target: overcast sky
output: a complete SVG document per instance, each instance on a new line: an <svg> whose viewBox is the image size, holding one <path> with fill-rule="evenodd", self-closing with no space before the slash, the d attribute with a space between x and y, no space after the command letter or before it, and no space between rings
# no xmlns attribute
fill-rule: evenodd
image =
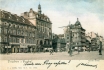
<svg viewBox="0 0 104 70"><path fill-rule="evenodd" d="M35 11L39 10L38 9L38 5L39 3L41 4L42 12L43 13L47 15L50 19L53 24L52 25L52 29L53 33L57 34L61 34L63 33L63 29L58 27L60 27L65 26L69 24L69 20L71 24L74 24L77 20L78 17L80 22L81 23L83 28L86 29L86 33L93 31L94 32L99 34L100 35L104 36L104 0L0 0L0 9L8 11L12 13L20 15L22 13L26 11L29 11L31 7Z"/></svg>

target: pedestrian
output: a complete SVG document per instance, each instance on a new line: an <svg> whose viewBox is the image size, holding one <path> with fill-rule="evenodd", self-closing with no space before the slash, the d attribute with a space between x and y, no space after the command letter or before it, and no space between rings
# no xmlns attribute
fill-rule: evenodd
<svg viewBox="0 0 104 70"><path fill-rule="evenodd" d="M71 57L72 55L72 48L70 47L68 52L70 55Z"/></svg>
<svg viewBox="0 0 104 70"><path fill-rule="evenodd" d="M50 53L50 55L53 55L53 50L51 48Z"/></svg>
<svg viewBox="0 0 104 70"><path fill-rule="evenodd" d="M78 55L80 52L80 48L78 46Z"/></svg>
<svg viewBox="0 0 104 70"><path fill-rule="evenodd" d="M103 50L99 49L99 55L102 55L102 51Z"/></svg>

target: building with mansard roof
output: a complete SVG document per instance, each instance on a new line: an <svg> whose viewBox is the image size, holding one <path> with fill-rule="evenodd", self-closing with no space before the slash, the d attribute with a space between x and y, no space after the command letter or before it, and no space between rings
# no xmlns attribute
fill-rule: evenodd
<svg viewBox="0 0 104 70"><path fill-rule="evenodd" d="M19 16L15 14L11 14L10 12L2 10L0 10L0 52L3 53L15 53L30 52L34 52L35 50L36 44L35 40L36 32L36 27L34 26L33 25L30 21L22 16ZM30 48L31 47L33 48Z"/></svg>
<svg viewBox="0 0 104 70"><path fill-rule="evenodd" d="M37 40L36 38L37 44L37 50L39 51L43 51L44 48L51 48L52 46L52 23L49 18L49 17L44 14L42 14L41 6L39 3L38 8L38 12L35 11L31 8L29 12L25 12L21 14L22 16L28 20L35 26L36 26L37 30L36 34L37 36L36 35Z"/></svg>

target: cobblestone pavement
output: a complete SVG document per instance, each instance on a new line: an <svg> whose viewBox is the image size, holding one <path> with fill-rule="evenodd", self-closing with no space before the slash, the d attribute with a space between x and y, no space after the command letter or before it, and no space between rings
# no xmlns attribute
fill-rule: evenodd
<svg viewBox="0 0 104 70"><path fill-rule="evenodd" d="M66 52L56 52L58 53L54 52L53 55L49 55L51 54L49 52L43 53L44 52L36 53L18 53L4 54L0 54L0 59L3 60L24 60L22 59L29 60L47 60L45 59L54 60L96 60L94 59L100 60L104 60L104 52L103 50L102 55L99 55L98 51L93 51L89 52L85 51L86 52L80 52L78 55L78 52L73 52L72 56L71 56Z"/></svg>

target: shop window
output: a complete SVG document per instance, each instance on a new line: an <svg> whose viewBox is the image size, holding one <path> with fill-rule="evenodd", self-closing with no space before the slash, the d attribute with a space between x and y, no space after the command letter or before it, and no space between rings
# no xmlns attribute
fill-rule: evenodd
<svg viewBox="0 0 104 70"><path fill-rule="evenodd" d="M4 37L4 42L7 42L7 37Z"/></svg>

